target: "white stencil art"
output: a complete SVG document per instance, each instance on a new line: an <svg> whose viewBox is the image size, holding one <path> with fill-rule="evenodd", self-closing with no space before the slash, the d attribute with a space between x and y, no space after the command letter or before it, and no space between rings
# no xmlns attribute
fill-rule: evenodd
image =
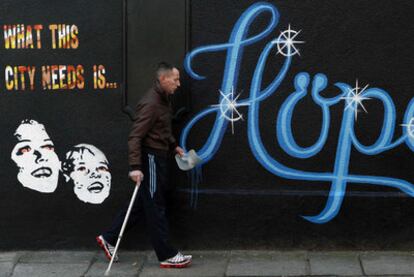
<svg viewBox="0 0 414 277"><path fill-rule="evenodd" d="M11 153L11 159L15 162L19 169L17 177L18 180L24 187L44 193L51 193L55 191L58 183L59 173L61 166L59 159L54 149L54 145L51 139L47 133L44 126L36 121L26 119L19 125L14 134L17 140L17 144L14 147Z"/></svg>
<svg viewBox="0 0 414 277"><path fill-rule="evenodd" d="M111 184L111 174L109 171L109 164L107 159L103 152L94 146L89 144L78 144L72 148L69 152L66 153L66 158L62 165L62 170L66 181L68 182L72 181L74 186L74 192L79 199L80 200L86 203L97 204L101 203L109 196Z"/></svg>

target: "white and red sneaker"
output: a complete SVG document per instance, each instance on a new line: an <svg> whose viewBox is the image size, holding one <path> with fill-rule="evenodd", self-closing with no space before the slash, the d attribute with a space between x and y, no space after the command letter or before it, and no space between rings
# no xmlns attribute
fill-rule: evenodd
<svg viewBox="0 0 414 277"><path fill-rule="evenodd" d="M175 256L164 261L160 262L160 268L184 268L190 266L192 261L192 256L190 255L184 255L179 252L175 255Z"/></svg>
<svg viewBox="0 0 414 277"><path fill-rule="evenodd" d="M106 241L102 235L100 235L96 237L96 240L98 244L103 250L108 260L110 261L113 255L115 248L115 247L110 244ZM116 262L120 259L119 258L117 254L114 258L114 262Z"/></svg>

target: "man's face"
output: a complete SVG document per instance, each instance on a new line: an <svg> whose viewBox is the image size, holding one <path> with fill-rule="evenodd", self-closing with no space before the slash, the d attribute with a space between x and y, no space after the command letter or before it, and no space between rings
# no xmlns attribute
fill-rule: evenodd
<svg viewBox="0 0 414 277"><path fill-rule="evenodd" d="M12 150L11 157L19 168L19 171L17 177L19 181L24 187L45 193L51 193L55 191L58 181L60 166L60 162L54 150L54 144L45 130L44 126L32 120L30 123L22 123L17 129L15 135L18 139L18 142Z"/></svg>
<svg viewBox="0 0 414 277"><path fill-rule="evenodd" d="M173 70L169 71L166 73L161 75L159 79L161 87L168 95L172 95L177 89L180 85L180 74L178 70L179 69L173 68Z"/></svg>
<svg viewBox="0 0 414 277"><path fill-rule="evenodd" d="M86 149L82 153L78 152L73 155L73 163L74 167L72 172L70 173L70 177L73 181L74 185L74 192L80 200L86 203L99 204L103 202L109 195L111 184L111 174L109 171L108 162L104 154L94 146L88 145Z"/></svg>

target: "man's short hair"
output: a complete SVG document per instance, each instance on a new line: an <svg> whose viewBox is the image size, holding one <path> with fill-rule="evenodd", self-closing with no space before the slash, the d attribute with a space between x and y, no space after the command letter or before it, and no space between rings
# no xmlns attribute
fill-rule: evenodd
<svg viewBox="0 0 414 277"><path fill-rule="evenodd" d="M157 67L156 73L156 77L158 80L160 76L164 74L169 73L176 67L166 62L160 62Z"/></svg>

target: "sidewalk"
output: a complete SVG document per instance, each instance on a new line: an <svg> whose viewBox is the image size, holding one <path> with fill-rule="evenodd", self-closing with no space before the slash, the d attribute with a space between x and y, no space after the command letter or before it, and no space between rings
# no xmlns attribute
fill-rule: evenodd
<svg viewBox="0 0 414 277"><path fill-rule="evenodd" d="M120 262L113 265L110 276L120 276L124 277L135 276L145 277L150 276L181 276L185 277L210 276L414 276L414 252L364 252L360 251L328 252L293 251L190 251L193 257L193 263L191 267L184 269L161 269L152 251L140 252L120 252ZM0 277L41 277L56 276L60 277L95 276L103 276L108 264L101 251L21 251L17 252L0 252Z"/></svg>

